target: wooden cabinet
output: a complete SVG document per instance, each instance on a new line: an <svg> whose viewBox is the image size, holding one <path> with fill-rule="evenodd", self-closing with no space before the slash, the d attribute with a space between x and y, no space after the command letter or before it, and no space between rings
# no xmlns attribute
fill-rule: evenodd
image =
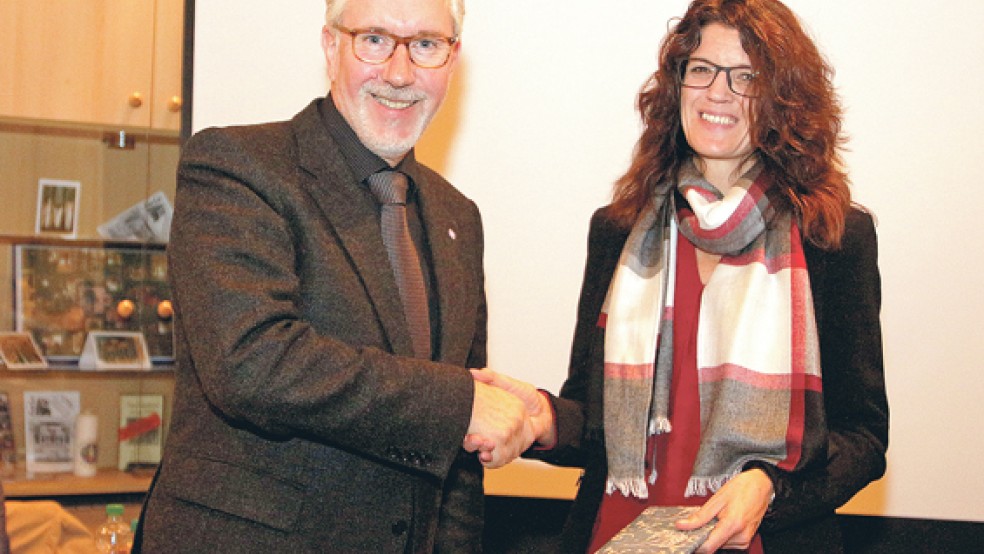
<svg viewBox="0 0 984 554"><path fill-rule="evenodd" d="M184 14L184 0L156 0L154 62L151 114L151 128L179 131L181 122L181 109L183 105L182 90L182 77Z"/></svg>
<svg viewBox="0 0 984 554"><path fill-rule="evenodd" d="M160 191L173 203L175 188L175 171L180 150L182 55L184 28L184 0L0 0L0 265L0 332L20 331L17 316L15 245L27 242L75 246L102 243L97 227ZM146 488L150 475L117 474L120 395L161 395L164 399L161 431L166 438L174 380L173 371L156 363L153 370L86 371L62 362L49 369L14 370L0 367L0 392L7 393L17 454L15 471L2 475L8 495L19 497L65 497L75 495L135 494ZM98 477L77 479L69 474L27 476L25 470L24 393L30 391L79 391L81 408L99 416ZM39 182L50 180L78 183L77 214L72 238L37 236L36 224L40 211ZM105 135L122 131L137 141L119 149ZM84 302L82 294L66 294L69 301ZM146 250L147 245L133 243L129 247Z"/></svg>
<svg viewBox="0 0 984 554"><path fill-rule="evenodd" d="M0 5L0 117L154 129L176 132L180 127L181 63L183 0L4 0Z"/></svg>

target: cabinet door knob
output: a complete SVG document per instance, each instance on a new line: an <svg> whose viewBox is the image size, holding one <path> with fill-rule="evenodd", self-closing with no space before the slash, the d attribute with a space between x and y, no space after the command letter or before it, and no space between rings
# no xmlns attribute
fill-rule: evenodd
<svg viewBox="0 0 984 554"><path fill-rule="evenodd" d="M130 96L128 100L129 105L134 108L138 108L142 106L143 102L143 95L139 92L133 92Z"/></svg>
<svg viewBox="0 0 984 554"><path fill-rule="evenodd" d="M168 110L175 113L180 111L182 107L182 98L179 96L172 96L168 101L167 106Z"/></svg>

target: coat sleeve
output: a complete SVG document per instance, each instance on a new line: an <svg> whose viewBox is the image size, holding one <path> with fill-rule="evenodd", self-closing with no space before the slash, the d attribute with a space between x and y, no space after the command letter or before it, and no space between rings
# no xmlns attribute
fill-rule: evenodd
<svg viewBox="0 0 984 554"><path fill-rule="evenodd" d="M762 524L763 531L778 531L817 516L831 512L845 503L867 484L883 475L888 438L888 408L884 380L880 315L881 295L875 230L871 216L854 209L850 214L841 250L827 252L814 251L807 254L819 330L825 411L828 434L825 459L796 473L783 472L771 466L761 466L773 479L776 497Z"/></svg>

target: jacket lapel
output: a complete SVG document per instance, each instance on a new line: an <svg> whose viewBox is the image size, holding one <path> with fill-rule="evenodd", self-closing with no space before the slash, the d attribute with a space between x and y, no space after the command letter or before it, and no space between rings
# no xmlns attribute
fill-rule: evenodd
<svg viewBox="0 0 984 554"><path fill-rule="evenodd" d="M324 214L328 225L333 229L355 270L359 275L394 354L408 356L413 354L412 342L407 327L397 286L382 241L377 209L372 199L355 180L338 147L327 131L315 101L293 119L299 157L299 167L313 178L305 184L311 189L311 195Z"/></svg>
<svg viewBox="0 0 984 554"><path fill-rule="evenodd" d="M435 294L440 310L440 340L438 344L439 360L460 365L467 359L475 331L476 293L473 280L467 273L463 260L455 216L452 208L424 176L418 174L416 179L423 222L428 240L433 268Z"/></svg>

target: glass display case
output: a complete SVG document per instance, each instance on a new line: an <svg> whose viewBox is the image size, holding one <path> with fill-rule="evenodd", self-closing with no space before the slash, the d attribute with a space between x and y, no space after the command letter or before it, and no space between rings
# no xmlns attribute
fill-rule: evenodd
<svg viewBox="0 0 984 554"><path fill-rule="evenodd" d="M0 474L8 498L139 493L145 492L168 427L173 387L171 322L174 315L167 283L166 250L183 122L182 69L186 4L183 0L5 0L0 6L0 284L0 380ZM95 441L85 450L76 438L75 413L96 415ZM75 475L80 462L97 466L94 478Z"/></svg>

